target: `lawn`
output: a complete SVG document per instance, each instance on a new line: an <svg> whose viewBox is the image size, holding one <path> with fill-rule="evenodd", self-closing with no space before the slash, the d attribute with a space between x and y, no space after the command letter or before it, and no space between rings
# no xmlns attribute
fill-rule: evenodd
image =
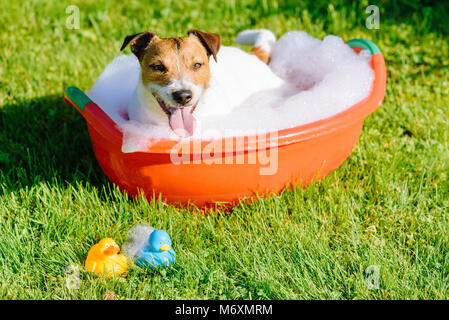
<svg viewBox="0 0 449 320"><path fill-rule="evenodd" d="M0 0L0 147L0 299L102 299L107 292L119 299L446 299L449 295L449 77L448 4L442 1L437 6L429 1L362 1L357 4L341 0L329 4L325 1L224 1L220 0L176 1L24 1ZM366 119L361 137L351 156L340 168L304 189L294 188L277 195L238 205L226 212L217 211L206 215L194 208L178 208L156 200L132 199L123 194L107 180L96 162L84 120L74 109L66 106L62 99L65 88L73 84L87 91L107 63L117 54L124 36L148 29L157 31L161 36L183 35L191 28L221 33L225 45L231 45L238 30L265 26L279 36L289 30L304 30L318 38L334 33L346 40L361 37L374 41L384 53L388 72L387 91L383 105ZM121 245L132 225L143 222L167 230L173 241L178 263L164 270L148 271L133 267L126 278L106 280L83 271L84 260L90 247L104 236L111 236ZM380 7L380 29L367 29L365 7L377 3ZM80 14L80 29L67 29L66 6L78 5ZM366 286L374 274L369 272L374 267L379 271L379 287ZM74 276L79 278L79 289L66 285ZM77 267L80 275L72 274Z"/></svg>

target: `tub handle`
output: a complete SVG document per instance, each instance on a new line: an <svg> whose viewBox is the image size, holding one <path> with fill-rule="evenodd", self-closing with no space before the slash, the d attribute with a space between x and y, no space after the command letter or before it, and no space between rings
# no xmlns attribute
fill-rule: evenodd
<svg viewBox="0 0 449 320"><path fill-rule="evenodd" d="M67 104L75 108L84 118L88 124L109 141L111 141L121 146L122 134L113 120L94 102L83 92L78 88L74 86L66 88L64 99Z"/></svg>
<svg viewBox="0 0 449 320"><path fill-rule="evenodd" d="M65 89L65 97L67 97L77 108L78 110L82 115L86 105L93 102L88 96L77 87L75 86L71 86Z"/></svg>
<svg viewBox="0 0 449 320"><path fill-rule="evenodd" d="M369 50L371 53L373 55L377 53L382 53L378 46L373 42L369 40L361 38L356 38L348 41L347 40L347 44L351 47L354 47L366 50Z"/></svg>

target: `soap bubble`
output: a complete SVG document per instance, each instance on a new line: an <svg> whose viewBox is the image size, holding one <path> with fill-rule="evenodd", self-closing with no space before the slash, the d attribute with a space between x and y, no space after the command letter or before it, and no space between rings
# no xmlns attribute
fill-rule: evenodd
<svg viewBox="0 0 449 320"><path fill-rule="evenodd" d="M123 244L122 249L122 253L130 259L135 260L135 258L139 253L140 251L148 242L149 237L155 229L145 224L138 224L129 230L128 237L127 241Z"/></svg>

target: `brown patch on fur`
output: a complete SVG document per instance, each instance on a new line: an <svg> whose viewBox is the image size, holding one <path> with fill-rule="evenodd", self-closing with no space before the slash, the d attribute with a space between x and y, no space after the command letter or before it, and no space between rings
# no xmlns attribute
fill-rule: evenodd
<svg viewBox="0 0 449 320"><path fill-rule="evenodd" d="M145 49L140 60L142 71L142 84L153 83L163 86L169 84L172 80L183 79L187 79L191 81L196 85L204 85L205 89L209 86L210 74L208 52L197 37L162 38L154 37L150 43ZM160 71L155 69L155 65L163 65L166 70ZM200 63L201 67L194 70L195 63Z"/></svg>
<svg viewBox="0 0 449 320"><path fill-rule="evenodd" d="M120 49L121 52L129 43L131 47L131 50L138 59L140 60L145 49L147 45L151 42L154 37L158 37L157 34L151 31L145 31L147 32L143 32L136 34L127 36L124 40L124 41Z"/></svg>
<svg viewBox="0 0 449 320"><path fill-rule="evenodd" d="M198 38L207 51L209 56L211 55L213 56L215 61L217 61L217 59L216 55L218 52L220 48L221 44L221 36L217 34L204 32L197 30L190 30L188 33L189 36L194 36Z"/></svg>
<svg viewBox="0 0 449 320"><path fill-rule="evenodd" d="M251 51L251 53L258 57L260 60L266 64L268 64L270 61L270 57L268 53L263 49L260 47L254 47Z"/></svg>

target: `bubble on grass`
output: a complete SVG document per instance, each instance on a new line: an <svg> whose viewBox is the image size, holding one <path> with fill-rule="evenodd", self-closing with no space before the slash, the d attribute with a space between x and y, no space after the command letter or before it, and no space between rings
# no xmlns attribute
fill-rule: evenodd
<svg viewBox="0 0 449 320"><path fill-rule="evenodd" d="M135 258L143 248L148 242L149 237L155 229L145 224L138 224L129 230L128 235L126 242L122 245L123 250L123 254L129 258L135 260Z"/></svg>
<svg viewBox="0 0 449 320"><path fill-rule="evenodd" d="M203 103L194 112L198 119L196 132L191 138L212 139L234 136L239 132L244 136L255 132L260 133L303 125L330 117L343 111L367 97L371 91L374 73L370 66L370 52L363 49L358 55L339 37L330 35L321 40L317 39L302 31L292 31L287 33L275 43L269 66L274 73L286 82L275 89L261 90L243 100L239 99L244 88L237 87L231 83L225 88L221 79L227 77L226 69L220 67L211 59L211 77L210 86L204 97ZM106 68L87 95L101 107L118 125L124 134L122 152L144 151L161 138L179 139L168 126L158 126L130 121L127 115L127 107L140 76L140 65L135 55L122 55L115 58ZM240 70L245 70L253 60L240 61L240 55L232 55L239 48L223 47L220 51L226 52L226 60L234 65L245 64ZM267 68L253 75L259 80L267 72L272 72Z"/></svg>

